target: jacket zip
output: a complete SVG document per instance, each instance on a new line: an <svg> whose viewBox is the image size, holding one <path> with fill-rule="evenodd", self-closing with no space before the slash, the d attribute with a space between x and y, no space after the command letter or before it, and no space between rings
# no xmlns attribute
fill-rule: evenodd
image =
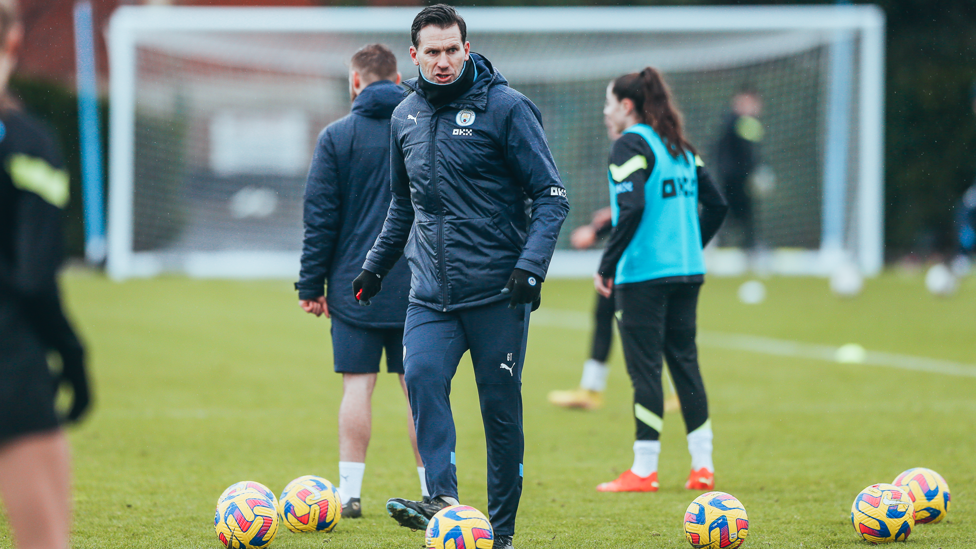
<svg viewBox="0 0 976 549"><path fill-rule="evenodd" d="M431 160L431 178L437 199L438 210L437 217L437 226L438 240L437 244L438 254L438 264L442 279L442 312L447 312L448 296L448 283L445 258L444 229L444 209L439 182L437 176L437 164L435 144L438 121L437 110L432 110L431 123L431 138L430 142Z"/></svg>

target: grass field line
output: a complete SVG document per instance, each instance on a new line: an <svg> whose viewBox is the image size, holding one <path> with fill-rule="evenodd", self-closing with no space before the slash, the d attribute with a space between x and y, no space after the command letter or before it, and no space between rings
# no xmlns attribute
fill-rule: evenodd
<svg viewBox="0 0 976 549"><path fill-rule="evenodd" d="M839 347L821 344L816 344L752 335L707 331L698 331L698 342L699 346L778 356L818 360L837 363ZM933 358L869 350L856 363L876 366L976 378L976 365L967 364ZM568 310L542 309L532 314L532 322L541 326L587 331L592 330L592 318L589 314Z"/></svg>

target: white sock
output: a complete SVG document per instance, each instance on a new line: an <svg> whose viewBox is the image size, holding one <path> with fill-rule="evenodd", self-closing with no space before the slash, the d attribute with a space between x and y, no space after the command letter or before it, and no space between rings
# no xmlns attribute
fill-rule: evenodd
<svg viewBox="0 0 976 549"><path fill-rule="evenodd" d="M425 473L425 467L417 467L417 471L419 476L420 483L422 491L422 496L427 497L430 495L427 487Z"/></svg>
<svg viewBox="0 0 976 549"><path fill-rule="evenodd" d="M640 477L646 477L657 471L659 454L661 446L660 441L646 441L636 440L633 447L635 457L631 470L634 474Z"/></svg>
<svg viewBox="0 0 976 549"><path fill-rule="evenodd" d="M339 461L340 483L339 490L342 505L345 505L352 498L361 498L361 490L365 467L365 463L349 462L345 462Z"/></svg>
<svg viewBox="0 0 976 549"><path fill-rule="evenodd" d="M605 390L609 372L609 368L606 364L593 359L588 359L584 364L580 387L592 391L601 392Z"/></svg>
<svg viewBox="0 0 976 549"><path fill-rule="evenodd" d="M445 502L450 506L454 506L459 505L459 501L456 499L451 497L445 496L438 496L438 498Z"/></svg>
<svg viewBox="0 0 976 549"><path fill-rule="evenodd" d="M698 470L704 467L710 472L714 472L714 468L712 459L713 447L713 435L710 418L700 427L687 435L688 444L688 448L691 455L691 466L692 470Z"/></svg>

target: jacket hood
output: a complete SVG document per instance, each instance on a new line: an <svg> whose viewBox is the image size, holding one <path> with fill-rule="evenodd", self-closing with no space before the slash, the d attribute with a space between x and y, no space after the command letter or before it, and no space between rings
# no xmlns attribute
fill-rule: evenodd
<svg viewBox="0 0 976 549"><path fill-rule="evenodd" d="M370 118L385 119L391 118L393 112L399 103L404 99L406 92L402 87L389 80L382 80L373 83L366 87L353 102L352 113Z"/></svg>
<svg viewBox="0 0 976 549"><path fill-rule="evenodd" d="M492 64L487 58L480 54L471 51L470 59L475 65L477 73L473 84L470 89L452 102L448 106L461 108L466 107L472 107L482 111L486 108L488 92L491 87L502 85L507 86L508 81ZM418 84L419 77L404 81L404 85L426 99L425 94Z"/></svg>

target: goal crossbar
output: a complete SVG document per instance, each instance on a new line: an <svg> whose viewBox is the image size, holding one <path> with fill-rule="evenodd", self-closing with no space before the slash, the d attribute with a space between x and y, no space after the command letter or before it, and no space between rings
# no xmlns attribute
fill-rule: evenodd
<svg viewBox="0 0 976 549"><path fill-rule="evenodd" d="M740 7L464 8L471 33L687 33L724 33L730 35L750 33L819 33L858 32L860 39L856 62L859 68L855 76L858 129L856 133L857 163L857 262L866 275L878 274L883 265L884 14L875 6L746 6ZM109 26L111 116L110 121L110 183L108 249L108 273L115 279L159 274L182 260L153 252L136 252L133 248L133 195L135 176L137 45L153 33L230 33L234 32L341 33L395 32L407 35L417 8L243 8L124 6L115 11ZM259 253L251 259L266 258L266 267L244 271L228 267L246 262L248 252L195 253L184 262L194 266L191 275L208 276L288 277L297 275L299 241L294 249ZM595 255L561 251L553 261L552 276L577 276L594 268ZM828 269L818 257L824 250L811 250L799 261L795 251L789 252L791 270L824 275Z"/></svg>

